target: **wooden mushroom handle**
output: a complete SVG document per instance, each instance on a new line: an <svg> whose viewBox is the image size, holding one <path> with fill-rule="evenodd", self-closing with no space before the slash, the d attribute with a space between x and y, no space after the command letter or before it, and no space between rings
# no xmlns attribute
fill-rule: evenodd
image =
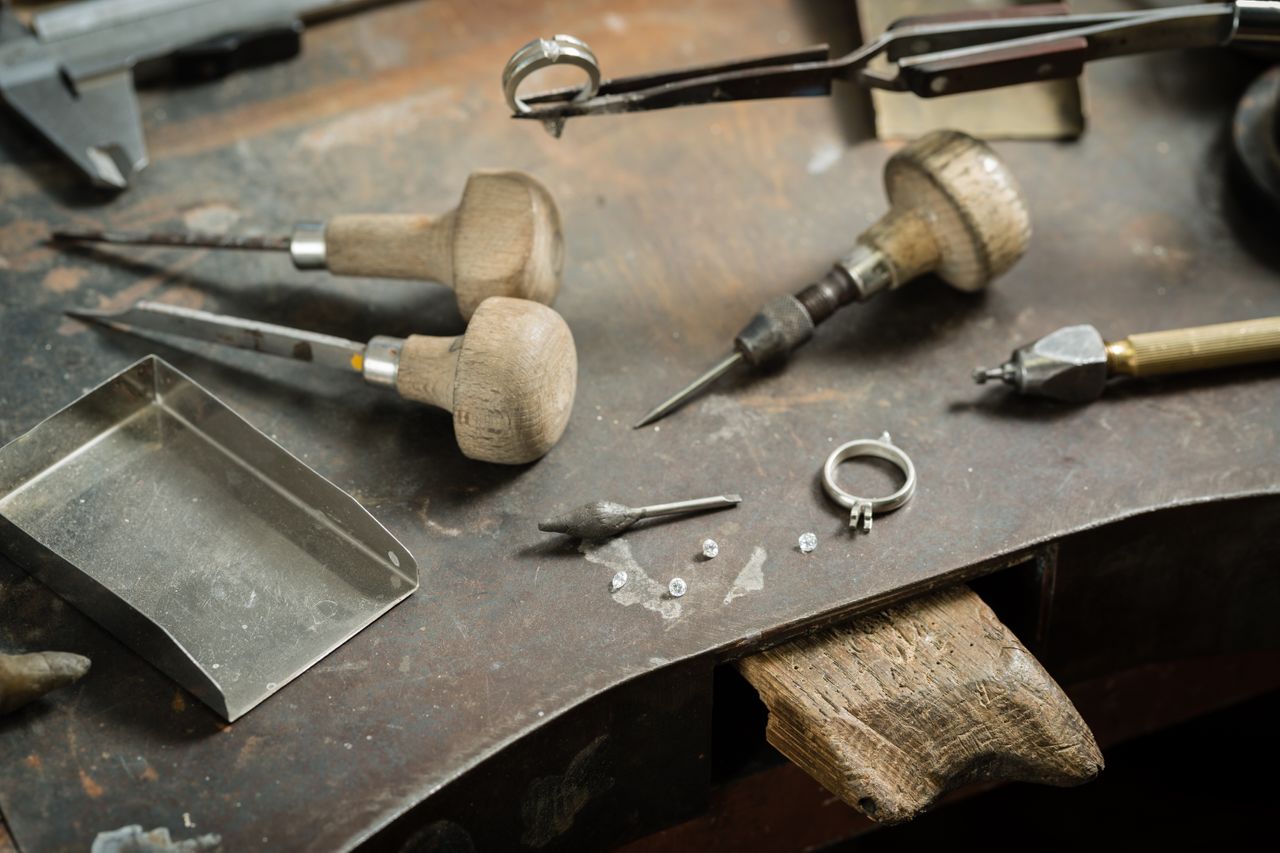
<svg viewBox="0 0 1280 853"><path fill-rule="evenodd" d="M327 269L338 275L434 280L454 288L462 316L469 320L484 300L497 296L513 297L551 305L559 290L564 254L560 219L557 206L549 191L531 176L522 172L479 170L470 175L457 208L443 215L365 214L336 216L325 227L325 253Z"/></svg>
<svg viewBox="0 0 1280 853"><path fill-rule="evenodd" d="M401 351L396 380L396 389L403 398L452 411L458 361L464 337L443 337L412 335L406 339Z"/></svg>
<svg viewBox="0 0 1280 853"><path fill-rule="evenodd" d="M333 274L375 277L430 280L452 285L454 278L452 256L454 212L438 216L411 214L354 214L334 216L325 226L325 258L327 267Z"/></svg>
<svg viewBox="0 0 1280 853"><path fill-rule="evenodd" d="M848 625L819 632L739 660L738 667L768 707L767 741L844 801L879 822L892 823L912 818L951 790L970 783L1011 780L1066 786L1090 781L1102 768L1103 759L1091 732L1065 694L1029 652L970 588L961 585L892 606Z"/></svg>
<svg viewBox="0 0 1280 853"><path fill-rule="evenodd" d="M986 143L955 130L939 130L918 138L895 153L885 165L884 181L892 210L859 237L859 241L884 253L893 271L893 287L931 271L961 290L978 290L1010 269L1026 250L1031 232L1029 213L1013 175L998 155Z"/></svg>
<svg viewBox="0 0 1280 853"><path fill-rule="evenodd" d="M505 297L493 297L480 303L464 335L456 338L410 336L400 349L396 389L405 398L452 411L455 436L463 453L472 459L503 464L523 464L540 458L558 442L568 423L576 391L577 365L576 351L570 330L558 313L541 303Z"/></svg>

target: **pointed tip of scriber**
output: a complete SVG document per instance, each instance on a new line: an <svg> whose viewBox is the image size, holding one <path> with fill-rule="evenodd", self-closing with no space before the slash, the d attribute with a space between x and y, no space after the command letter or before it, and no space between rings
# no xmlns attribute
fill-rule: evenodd
<svg viewBox="0 0 1280 853"><path fill-rule="evenodd" d="M647 413L633 428L641 428L660 419L681 406L697 393L720 377L740 361L742 357L740 352L735 351L723 359L688 385Z"/></svg>
<svg viewBox="0 0 1280 853"><path fill-rule="evenodd" d="M981 367L976 368L971 372L971 376L975 383L980 384L984 384L989 381L1000 381L1004 379L1007 371L1007 364L994 367L986 368Z"/></svg>
<svg viewBox="0 0 1280 853"><path fill-rule="evenodd" d="M648 413L639 421L632 426L633 429L639 429L648 425L661 418L665 413L661 405Z"/></svg>

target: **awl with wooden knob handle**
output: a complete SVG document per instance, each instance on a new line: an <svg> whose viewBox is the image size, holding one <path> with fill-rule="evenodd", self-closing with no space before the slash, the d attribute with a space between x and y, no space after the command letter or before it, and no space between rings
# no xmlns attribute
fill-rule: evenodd
<svg viewBox="0 0 1280 853"><path fill-rule="evenodd" d="M977 383L998 379L1016 388L1020 393L1043 396L1068 402L1087 402L1102 396L1108 377L1119 375L1144 377L1280 360L1280 316L1132 335L1119 341L1107 342L1093 325L1067 326L1014 351L1009 361L997 367L976 369L972 375Z"/></svg>
<svg viewBox="0 0 1280 853"><path fill-rule="evenodd" d="M935 131L909 144L890 157L883 175L892 210L857 238L857 246L822 279L793 295L781 296L767 303L734 339L734 352L685 388L649 412L636 426L641 427L666 415L739 363L760 367L779 360L812 337L815 327L846 304L867 299L931 271L960 290L977 291L1005 272L1023 255L1030 237L1029 215L1015 180L1003 162L986 144L957 131Z"/></svg>
<svg viewBox="0 0 1280 853"><path fill-rule="evenodd" d="M571 331L557 312L546 306L525 300L494 296L479 304L464 335L456 337L412 336L405 338L378 336L365 343L281 326L146 301L120 312L70 311L69 316L110 325L198 339L360 373L370 383L393 387L402 397L452 411L455 436L463 455L476 460L505 464L523 464L540 458L556 444L567 425L576 392L577 358Z"/></svg>
<svg viewBox="0 0 1280 853"><path fill-rule="evenodd" d="M486 298L505 295L550 305L558 292L563 264L563 241L558 210L549 190L529 175L518 171L476 171L469 177L458 207L441 215L388 214L339 215L324 223L299 223L289 237L266 237L180 233L158 233L63 229L52 231L52 238L60 241L217 248L287 252L298 269L325 269L337 275L437 281L454 288L462 316L468 320Z"/></svg>

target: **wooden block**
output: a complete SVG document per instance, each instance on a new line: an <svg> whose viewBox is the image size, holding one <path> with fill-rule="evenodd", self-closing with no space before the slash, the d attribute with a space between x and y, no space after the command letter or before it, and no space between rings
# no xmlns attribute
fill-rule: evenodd
<svg viewBox="0 0 1280 853"><path fill-rule="evenodd" d="M913 818L950 790L972 783L1008 780L1067 786L1088 782L1102 769L1103 759L1091 732L1065 694L1017 638L967 586L960 585L889 607L877 614L740 659L737 667L757 690L768 709L767 741L843 800L882 824Z"/></svg>

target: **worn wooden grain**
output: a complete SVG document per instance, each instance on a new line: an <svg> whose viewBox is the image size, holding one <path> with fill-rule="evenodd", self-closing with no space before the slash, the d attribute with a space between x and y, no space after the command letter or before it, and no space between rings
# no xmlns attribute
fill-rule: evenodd
<svg viewBox="0 0 1280 853"><path fill-rule="evenodd" d="M84 656L63 652L36 652L22 655L0 654L0 714L11 712L49 692L68 686L81 678L90 670L90 660Z"/></svg>
<svg viewBox="0 0 1280 853"><path fill-rule="evenodd" d="M464 454L472 459L503 464L523 464L542 457L557 443L566 428L573 405L577 379L577 358L573 338L565 322L553 309L535 302L495 296L480 305L463 337L451 339L410 336L403 348L396 383L401 396L452 410L456 441Z"/></svg>
<svg viewBox="0 0 1280 853"><path fill-rule="evenodd" d="M1027 250L1031 235L1030 213L1010 169L988 145L961 132L944 130L931 133L905 147L888 160L884 174L886 190L892 206L891 213L865 233L863 241L884 251L893 267L895 285L932 271L961 290L979 290L1008 271Z"/></svg>
<svg viewBox="0 0 1280 853"><path fill-rule="evenodd" d="M737 663L769 709L767 740L840 798L880 822L893 823L912 818L950 790L972 783L1011 780L1070 786L1093 779L1104 764L1093 735L1065 694L1023 645L968 586L958 585L744 658Z"/></svg>
<svg viewBox="0 0 1280 853"><path fill-rule="evenodd" d="M551 194L536 179L522 172L481 170L469 176L459 206L445 214L353 214L336 216L327 223L325 234L327 267L338 274L439 281L455 288L462 317L469 319L484 299L493 296L508 296L550 304L558 293L564 257L559 211Z"/></svg>

